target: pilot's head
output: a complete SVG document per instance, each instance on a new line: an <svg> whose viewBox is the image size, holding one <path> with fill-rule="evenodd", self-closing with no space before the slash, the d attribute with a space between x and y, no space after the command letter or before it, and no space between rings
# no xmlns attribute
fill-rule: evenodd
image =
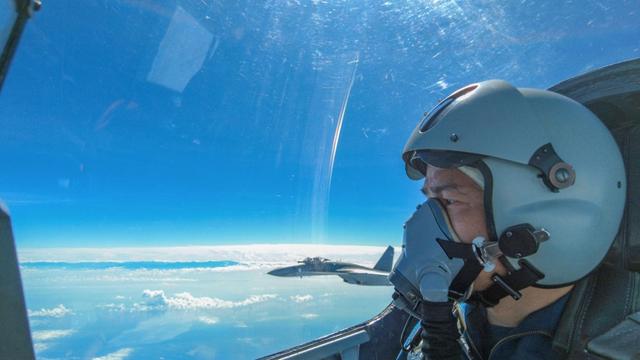
<svg viewBox="0 0 640 360"><path fill-rule="evenodd" d="M476 264L465 268L466 286L478 292L489 289L493 297L506 296L504 291L491 291L497 281L506 290L528 287L562 287L575 282L587 275L602 261L616 234L623 211L626 187L623 161L615 141L600 120L582 105L561 95L545 90L516 88L503 81L490 80L462 88L442 101L422 119L406 144L403 153L407 175L416 180L424 178L423 193L439 206L430 206L433 212L444 212L452 242L472 244L473 252L458 251L452 248L446 253L450 257L466 256L463 262ZM405 230L405 241L434 241L434 239L408 239ZM421 232L411 231L413 237Z"/></svg>

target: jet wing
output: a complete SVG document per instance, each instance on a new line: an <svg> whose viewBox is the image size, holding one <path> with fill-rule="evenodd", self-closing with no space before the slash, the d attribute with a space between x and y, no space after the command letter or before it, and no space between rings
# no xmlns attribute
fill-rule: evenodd
<svg viewBox="0 0 640 360"><path fill-rule="evenodd" d="M379 286L387 286L391 285L388 279L388 272L381 271L369 269L352 268L342 269L335 273L340 277L346 282L352 284L362 285Z"/></svg>
<svg viewBox="0 0 640 360"><path fill-rule="evenodd" d="M337 270L338 275L345 274L356 274L354 275L363 274L373 275L384 276L388 276L389 272L371 269L359 268L345 268Z"/></svg>

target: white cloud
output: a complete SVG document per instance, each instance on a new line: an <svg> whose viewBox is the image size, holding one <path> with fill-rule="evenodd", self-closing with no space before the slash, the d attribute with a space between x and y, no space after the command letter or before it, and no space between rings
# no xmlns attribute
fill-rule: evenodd
<svg viewBox="0 0 640 360"><path fill-rule="evenodd" d="M68 330L45 330L35 331L31 333L31 338L33 341L33 348L36 352L36 354L45 350L48 349L52 341L58 339L71 335L76 331L70 329Z"/></svg>
<svg viewBox="0 0 640 360"><path fill-rule="evenodd" d="M143 301L134 303L129 309L125 304L120 303L118 304L112 303L99 306L111 311L124 311L128 310L134 312L173 310L195 310L218 309L227 309L246 306L267 301L277 298L277 294L272 294L252 295L243 300L237 301L224 300L219 298L211 297L196 297L188 292L178 293L173 296L167 296L163 290L153 290L145 289L142 295Z"/></svg>
<svg viewBox="0 0 640 360"><path fill-rule="evenodd" d="M32 337L34 349L37 354L44 351L50 347L52 341L61 338L69 336L76 332L74 330L69 329L67 330L52 330L32 331Z"/></svg>
<svg viewBox="0 0 640 360"><path fill-rule="evenodd" d="M141 305L155 308L156 307L164 307L167 303L168 299L165 295L164 290L154 290L144 289L142 296L144 301Z"/></svg>
<svg viewBox="0 0 640 360"><path fill-rule="evenodd" d="M42 309L33 311L28 309L28 316L33 317L47 317L60 318L73 313L70 309L66 308L63 304L59 304L59 305L53 308L49 309L42 308Z"/></svg>
<svg viewBox="0 0 640 360"><path fill-rule="evenodd" d="M290 296L290 299L295 302L298 303L308 302L309 301L313 299L313 296L309 294L305 295L300 295Z"/></svg>
<svg viewBox="0 0 640 360"><path fill-rule="evenodd" d="M219 322L219 319L215 317L214 317L201 316L197 319L201 322L208 325L211 325L215 324Z"/></svg>
<svg viewBox="0 0 640 360"><path fill-rule="evenodd" d="M32 334L32 338L34 342L39 341L48 341L68 336L74 333L74 330L68 329L70 330L50 330L34 331Z"/></svg>
<svg viewBox="0 0 640 360"><path fill-rule="evenodd" d="M143 290L143 298L145 298L145 305L153 307L166 307L170 309L190 310L193 309L207 309L232 308L249 305L266 301L278 297L274 294L252 295L246 299L234 302L217 298L205 297L195 297L188 292L178 293L171 297L167 297L163 290Z"/></svg>
<svg viewBox="0 0 640 360"><path fill-rule="evenodd" d="M98 357L94 357L93 360L122 360L129 356L133 351L133 349L131 348L124 348L116 351L103 356Z"/></svg>
<svg viewBox="0 0 640 360"><path fill-rule="evenodd" d="M116 295L115 298L117 300L124 300L125 298L124 296L120 295Z"/></svg>
<svg viewBox="0 0 640 360"><path fill-rule="evenodd" d="M33 346L36 353L41 352L49 348L49 344L45 343L38 342L34 342Z"/></svg>
<svg viewBox="0 0 640 360"><path fill-rule="evenodd" d="M318 317L320 315L313 313L304 313L306 314L301 314L301 317L305 319L313 319Z"/></svg>
<svg viewBox="0 0 640 360"><path fill-rule="evenodd" d="M99 308L107 309L105 310L112 311L124 311L127 309L126 308L125 304L121 303L115 304L117 303L108 303L110 304L98 305Z"/></svg>
<svg viewBox="0 0 640 360"><path fill-rule="evenodd" d="M37 354L37 352L40 352L46 350L49 348L49 344L41 343L33 343L33 350L35 350Z"/></svg>

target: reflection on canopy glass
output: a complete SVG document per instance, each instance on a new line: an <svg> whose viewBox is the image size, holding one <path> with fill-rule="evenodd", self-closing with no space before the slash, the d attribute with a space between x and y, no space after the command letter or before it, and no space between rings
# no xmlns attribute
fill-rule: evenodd
<svg viewBox="0 0 640 360"><path fill-rule="evenodd" d="M457 1L375 2L325 1L278 1L256 2L98 0L91 2L47 2L28 24L0 97L0 160L5 165L0 180L0 196L11 211L37 355L48 358L88 358L110 355L134 359L184 356L196 358L256 358L372 318L390 302L391 287L360 287L332 277L276 278L265 275L269 270L315 256L373 266L387 246L401 244L402 225L420 198L419 184L408 182L400 155L404 142L425 112L461 85L496 77L520 86L545 87L588 70L638 56L639 21L636 2L586 1L576 3Z"/></svg>

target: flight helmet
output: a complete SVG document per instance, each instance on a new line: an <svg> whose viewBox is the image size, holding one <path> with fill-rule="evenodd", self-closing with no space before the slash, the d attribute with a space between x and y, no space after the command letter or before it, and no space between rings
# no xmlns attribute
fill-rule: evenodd
<svg viewBox="0 0 640 360"><path fill-rule="evenodd" d="M461 168L482 174L485 214L489 236L485 243L497 245L496 257L509 269L510 275L504 278L503 288L515 290L531 285L541 287L559 287L574 283L594 270L604 258L616 235L622 215L626 193L626 179L621 154L609 131L594 114L582 105L566 97L550 91L515 87L502 80L490 80L467 86L451 94L424 116L407 141L402 156L408 177L416 180L423 178L429 165L446 168ZM493 301L507 294L501 290L492 293Z"/></svg>

